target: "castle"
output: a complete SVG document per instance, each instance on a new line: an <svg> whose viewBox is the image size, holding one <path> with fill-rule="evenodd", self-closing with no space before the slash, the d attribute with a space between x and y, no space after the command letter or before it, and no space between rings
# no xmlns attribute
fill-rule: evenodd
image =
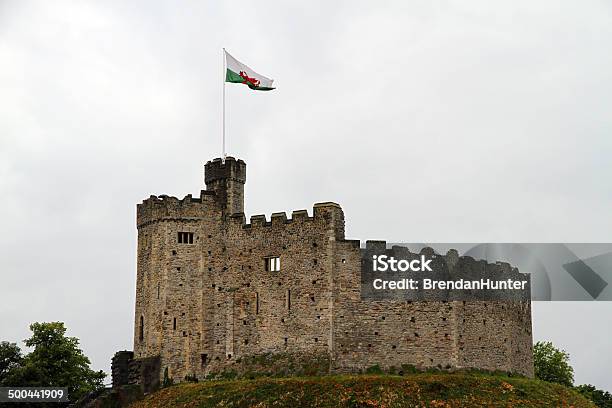
<svg viewBox="0 0 612 408"><path fill-rule="evenodd" d="M363 301L360 297L361 242L346 239L344 214L340 205L329 202L315 204L310 216L306 210L293 211L290 219L283 213L273 213L268 221L264 215L252 216L247 224L244 213L244 185L246 181L246 163L231 157L209 161L205 166L205 190L196 198L188 195L183 199L166 196L152 196L137 206L138 247L134 345L133 359L157 358L159 370L180 381L187 375L202 378L209 373L223 370L242 357L268 353L319 353L329 357L332 372L348 372L362 370L375 365L385 368L409 364L419 368L474 368L514 372L533 377L531 318L530 302L472 301L433 302ZM455 250L445 255L449 262L474 268L492 267L509 268L507 264L490 264L467 257L458 257ZM367 241L366 248L386 247L383 241Z"/></svg>

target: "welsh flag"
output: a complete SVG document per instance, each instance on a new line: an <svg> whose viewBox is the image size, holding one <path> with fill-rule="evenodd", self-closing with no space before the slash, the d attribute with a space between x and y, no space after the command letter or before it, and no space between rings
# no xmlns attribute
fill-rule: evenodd
<svg viewBox="0 0 612 408"><path fill-rule="evenodd" d="M224 50L226 61L226 73L225 82L246 84L250 88L254 90L267 91L275 89L273 86L273 80L265 77L257 73L247 66L243 64L230 55L227 51Z"/></svg>

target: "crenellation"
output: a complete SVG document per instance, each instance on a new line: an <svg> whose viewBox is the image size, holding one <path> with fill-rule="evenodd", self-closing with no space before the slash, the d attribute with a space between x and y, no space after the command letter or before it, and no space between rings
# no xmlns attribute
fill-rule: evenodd
<svg viewBox="0 0 612 408"><path fill-rule="evenodd" d="M338 209L342 211L340 207L334 203L322 203L326 205L319 206L315 216L309 218L307 210L296 210L292 212L292 218L287 218L286 212L276 212L271 214L269 222L265 214L251 215L249 223L245 223L245 217L243 213L237 213L230 216L230 221L234 224L240 225L239 219L243 219L241 226L246 229L257 227L271 227L277 225L283 225L295 223L300 223L318 221L325 223L331 222L336 227L344 228L344 221L341 215L340 222L332 217L334 212ZM330 208L334 211L329 211Z"/></svg>
<svg viewBox="0 0 612 408"><path fill-rule="evenodd" d="M266 216L264 215L254 215L250 217L250 223L252 228L257 227L263 227L267 225Z"/></svg>
<svg viewBox="0 0 612 408"><path fill-rule="evenodd" d="M241 212L242 213L235 213L230 216L230 221L233 225L244 226L245 226L246 222L246 218L245 214Z"/></svg>
<svg viewBox="0 0 612 408"><path fill-rule="evenodd" d="M173 196L163 195L158 196L152 195L141 203L137 205L137 225L142 225L149 222L155 222L168 219L197 219L209 216L211 208L216 206L215 195L208 192L203 194L198 198L193 198L191 194L182 199Z"/></svg>
<svg viewBox="0 0 612 408"><path fill-rule="evenodd" d="M312 220L312 218L308 216L308 211L304 209L300 210L293 210L291 219L296 222L301 221Z"/></svg>
<svg viewBox="0 0 612 408"><path fill-rule="evenodd" d="M361 242L360 240L356 240L344 239L346 240L338 241L347 245L352 248L360 248L361 246Z"/></svg>
<svg viewBox="0 0 612 408"><path fill-rule="evenodd" d="M272 213L271 218L271 226L281 226L287 223L288 221L287 217L285 212L275 212L277 213Z"/></svg>
<svg viewBox="0 0 612 408"><path fill-rule="evenodd" d="M367 240L366 243L366 249L373 250L384 250L388 247L386 241L378 240Z"/></svg>

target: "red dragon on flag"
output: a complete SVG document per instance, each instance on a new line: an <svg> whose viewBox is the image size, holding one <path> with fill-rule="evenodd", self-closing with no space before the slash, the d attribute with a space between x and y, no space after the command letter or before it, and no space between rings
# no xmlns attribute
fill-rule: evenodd
<svg viewBox="0 0 612 408"><path fill-rule="evenodd" d="M243 78L243 83L248 85L249 83L256 87L257 87L260 85L260 81L255 78L251 77L249 77L245 71L240 71L239 75Z"/></svg>

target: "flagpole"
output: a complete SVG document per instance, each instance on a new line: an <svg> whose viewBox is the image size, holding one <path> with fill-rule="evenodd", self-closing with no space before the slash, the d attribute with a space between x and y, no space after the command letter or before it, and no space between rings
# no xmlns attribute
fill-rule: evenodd
<svg viewBox="0 0 612 408"><path fill-rule="evenodd" d="M226 155L225 135L226 127L225 123L226 113L225 111L226 107L226 96L225 87L226 77L225 79L226 73L225 48L223 47L223 89L222 93L223 97L222 96L223 101L222 118L222 160L225 161Z"/></svg>

